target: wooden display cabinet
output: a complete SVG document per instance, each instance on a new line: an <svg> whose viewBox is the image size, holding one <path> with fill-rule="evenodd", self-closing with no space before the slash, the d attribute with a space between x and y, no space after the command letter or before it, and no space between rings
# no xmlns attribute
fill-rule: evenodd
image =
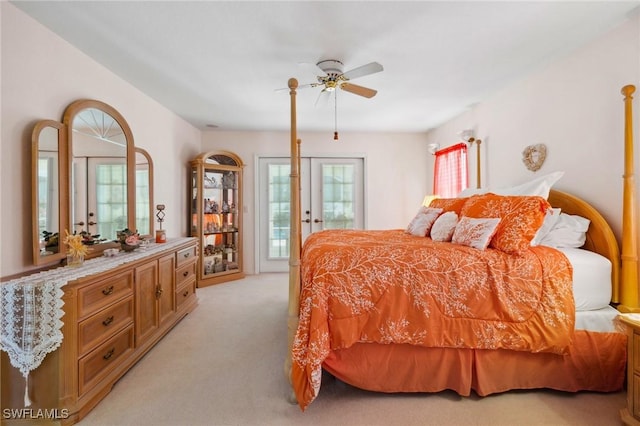
<svg viewBox="0 0 640 426"><path fill-rule="evenodd" d="M242 172L244 165L242 161L236 154L226 151L214 151L199 154L191 163L190 235L199 239L201 248L198 264L198 286L201 287L244 278L242 255Z"/></svg>

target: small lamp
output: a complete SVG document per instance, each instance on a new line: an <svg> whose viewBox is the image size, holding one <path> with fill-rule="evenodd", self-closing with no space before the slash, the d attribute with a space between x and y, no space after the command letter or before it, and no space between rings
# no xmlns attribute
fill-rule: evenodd
<svg viewBox="0 0 640 426"><path fill-rule="evenodd" d="M163 204L158 204L156 207L157 211L156 216L159 223L159 230L156 230L156 243L165 243L166 241L166 233L162 228L162 223L164 220L165 215L164 211L165 209L165 205Z"/></svg>
<svg viewBox="0 0 640 426"><path fill-rule="evenodd" d="M426 207L429 207L430 203L435 199L437 198L437 195L426 195L424 198L422 205Z"/></svg>
<svg viewBox="0 0 640 426"><path fill-rule="evenodd" d="M466 129L459 132L458 133L462 140L463 140L471 145L475 143L477 150L477 154L476 161L477 159L476 172L477 173L476 180L477 188L481 188L481 169L480 148L481 140L474 137L474 131L471 129Z"/></svg>

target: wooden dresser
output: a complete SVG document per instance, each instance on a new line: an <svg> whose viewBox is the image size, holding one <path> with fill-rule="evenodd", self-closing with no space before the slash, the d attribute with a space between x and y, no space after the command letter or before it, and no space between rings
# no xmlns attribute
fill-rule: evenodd
<svg viewBox="0 0 640 426"><path fill-rule="evenodd" d="M39 409L53 410L55 421L64 424L73 424L80 420L103 398L109 393L113 385L175 325L197 306L196 287L196 267L198 256L197 240L193 238L180 238L166 243L166 250L158 247L152 253L104 272L69 281L63 288L64 292L63 339L61 346L46 357L40 367L30 373L29 386L32 405L22 418L8 419L3 415L3 424L42 424L42 419L30 419L32 413ZM9 366L7 354L2 352L2 408L24 408L24 377L14 368Z"/></svg>
<svg viewBox="0 0 640 426"><path fill-rule="evenodd" d="M628 343L627 376L627 407L621 410L621 418L624 424L630 426L640 426L640 314L624 314L619 316L627 329Z"/></svg>

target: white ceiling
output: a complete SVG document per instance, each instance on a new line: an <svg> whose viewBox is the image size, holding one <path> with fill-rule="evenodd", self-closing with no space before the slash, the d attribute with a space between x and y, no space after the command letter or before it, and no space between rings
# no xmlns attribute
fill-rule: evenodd
<svg viewBox="0 0 640 426"><path fill-rule="evenodd" d="M343 61L345 71L375 61L385 66L383 72L354 79L353 83L378 90L377 96L369 99L338 90L337 118L339 131L426 131L492 95L511 81L518 80L607 32L631 16L640 1L605 1L464 2L454 1L349 1L224 2L220 1L126 1L122 2L98 1L17 1L15 5L129 82L199 128L212 124L223 130L287 130L289 126L289 97L286 88L289 77L296 77L301 85L317 81L315 75L299 63L315 63L325 58ZM334 130L335 109L333 103L315 106L320 88L305 88L297 94L299 130Z"/></svg>

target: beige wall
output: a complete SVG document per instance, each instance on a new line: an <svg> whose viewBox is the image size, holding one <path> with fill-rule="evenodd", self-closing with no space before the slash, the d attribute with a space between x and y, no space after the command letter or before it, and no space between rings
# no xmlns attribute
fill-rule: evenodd
<svg viewBox="0 0 640 426"><path fill-rule="evenodd" d="M460 130L470 128L483 140L481 147L482 186L497 187L520 183L532 177L560 170L566 171L556 188L578 195L591 203L604 214L619 238L621 225L624 124L624 106L620 89L629 83L640 87L640 20L636 16L611 32L561 60L542 66L520 81L506 87L491 98L429 133L428 140L446 146L456 142L455 134ZM529 145L540 143L547 144L547 160L537 173L529 172L521 162L523 149ZM470 185L475 187L475 172L476 146L470 149L471 171ZM638 91L634 103L637 135L637 118L640 111ZM640 161L640 148L635 148L636 177Z"/></svg>
<svg viewBox="0 0 640 426"><path fill-rule="evenodd" d="M35 122L42 119L61 120L64 109L72 101L82 98L96 99L108 103L121 112L131 127L136 145L147 150L153 158L155 170L155 202L167 204L165 226L169 237L186 235L187 161L200 151L201 132L90 58L9 3L2 1L0 5L1 17L1 96L0 201L0 276L6 276L32 269L31 240L31 214L30 133Z"/></svg>

